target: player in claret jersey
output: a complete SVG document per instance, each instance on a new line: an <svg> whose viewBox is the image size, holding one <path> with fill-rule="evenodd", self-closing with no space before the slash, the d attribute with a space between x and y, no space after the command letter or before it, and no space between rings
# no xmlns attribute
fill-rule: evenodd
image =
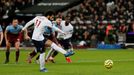
<svg viewBox="0 0 134 75"><path fill-rule="evenodd" d="M21 30L24 30L30 26L30 25L34 24L34 29L32 37L33 44L34 42L35 50L36 52L40 52L40 58L39 56L40 66L40 72L47 72L47 70L44 65L45 61L45 49L44 51L45 44L58 51L62 53L66 57L73 55L71 52L68 52L63 49L55 44L55 43L50 40L45 40L45 37L43 35L45 31L45 28L48 27L53 29L63 34L65 34L63 31L56 27L51 24L53 23L49 20L53 19L54 15L53 12L50 11L46 13L45 16L38 16L33 19L27 23L23 29Z"/></svg>
<svg viewBox="0 0 134 75"><path fill-rule="evenodd" d="M23 33L22 35L21 31L23 27L24 26L19 25L18 23L18 19L13 19L11 25L8 25L6 28L4 35L5 35L6 45L6 59L4 63L5 63L5 64L9 62L10 48L11 44L15 44L14 45L16 49L16 63L18 63L19 55L20 53L19 48L21 39L22 41ZM27 34L27 32L25 29L25 34L24 34L26 39L30 39L29 38Z"/></svg>

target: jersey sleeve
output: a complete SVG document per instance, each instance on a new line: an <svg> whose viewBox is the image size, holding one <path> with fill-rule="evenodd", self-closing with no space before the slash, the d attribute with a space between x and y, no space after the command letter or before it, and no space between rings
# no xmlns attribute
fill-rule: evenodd
<svg viewBox="0 0 134 75"><path fill-rule="evenodd" d="M0 24L0 32L4 31L3 30Z"/></svg>
<svg viewBox="0 0 134 75"><path fill-rule="evenodd" d="M34 24L36 17L35 18L26 23L26 25L21 29L23 30L27 29L27 28L33 24Z"/></svg>
<svg viewBox="0 0 134 75"><path fill-rule="evenodd" d="M9 32L10 28L10 26L7 26L6 29L7 32Z"/></svg>
<svg viewBox="0 0 134 75"><path fill-rule="evenodd" d="M53 28L51 27L53 26L51 22L51 21L49 21L45 23L47 27Z"/></svg>
<svg viewBox="0 0 134 75"><path fill-rule="evenodd" d="M24 27L21 25L19 25L19 28L22 29Z"/></svg>
<svg viewBox="0 0 134 75"><path fill-rule="evenodd" d="M57 27L55 23L54 23L51 25ZM55 32L56 30L52 28L52 32Z"/></svg>
<svg viewBox="0 0 134 75"><path fill-rule="evenodd" d="M55 26L52 26L52 30L53 28L54 30L64 34L65 32L62 31L62 30Z"/></svg>
<svg viewBox="0 0 134 75"><path fill-rule="evenodd" d="M51 21L49 21L46 23L46 27L47 26L55 30L56 31L61 32L59 33L64 33L64 32L54 25L53 26Z"/></svg>

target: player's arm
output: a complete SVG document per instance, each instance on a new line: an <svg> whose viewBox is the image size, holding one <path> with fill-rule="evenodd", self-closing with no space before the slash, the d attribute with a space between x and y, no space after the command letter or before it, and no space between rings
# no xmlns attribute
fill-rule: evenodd
<svg viewBox="0 0 134 75"><path fill-rule="evenodd" d="M51 28L58 32L65 34L65 32L60 29L54 25L49 28Z"/></svg>
<svg viewBox="0 0 134 75"><path fill-rule="evenodd" d="M26 25L22 28L22 32L23 31L33 24L34 24L34 19L36 18L33 19L26 23Z"/></svg>
<svg viewBox="0 0 134 75"><path fill-rule="evenodd" d="M24 39L29 40L31 38L28 36L28 32L26 28L24 31Z"/></svg>
<svg viewBox="0 0 134 75"><path fill-rule="evenodd" d="M3 31L0 31L0 37L1 35L0 40L0 46L2 44L3 38Z"/></svg>
<svg viewBox="0 0 134 75"><path fill-rule="evenodd" d="M52 29L61 33L65 34L65 32L64 32L60 29L54 25L53 26L51 22L49 22L46 24L49 28L53 28Z"/></svg>
<svg viewBox="0 0 134 75"><path fill-rule="evenodd" d="M24 27L20 25L20 29L21 31L19 33L19 39L18 37L19 40L23 38L22 37L27 40L29 40L31 38L28 36L27 29L22 30L23 28Z"/></svg>
<svg viewBox="0 0 134 75"><path fill-rule="evenodd" d="M55 34L55 32L52 32L51 34L53 42L54 42L58 45L59 44Z"/></svg>

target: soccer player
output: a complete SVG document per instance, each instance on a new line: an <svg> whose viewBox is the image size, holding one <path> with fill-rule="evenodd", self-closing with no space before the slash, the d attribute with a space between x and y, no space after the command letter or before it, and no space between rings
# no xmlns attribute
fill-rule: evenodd
<svg viewBox="0 0 134 75"><path fill-rule="evenodd" d="M73 27L70 23L70 19L67 17L66 16L65 21L62 21L61 18L57 18L55 24L55 25L62 30L67 33L66 35L60 34L62 33L57 33L57 38L60 45L66 50L73 52L73 47L71 41L71 39L73 31ZM54 62L54 58L58 53L58 52L51 49L48 53L48 55L46 57L46 61L50 60L50 61ZM66 61L69 63L71 63L72 62L70 58L68 57L66 57Z"/></svg>
<svg viewBox="0 0 134 75"><path fill-rule="evenodd" d="M47 27L45 29L44 37L47 39L51 40L53 42L57 45L61 47L59 43L58 42L57 37L56 39L56 35L55 32L56 34L55 30L51 29ZM31 59L38 53L34 51L33 51L29 54L30 58ZM38 64L39 64L39 54L36 58L35 62ZM55 62L53 60L49 60L53 63ZM30 60L30 62L28 61L30 64L31 62ZM56 52L58 53L57 50ZM51 49L52 49L52 48L51 47ZM46 62L47 62L47 61L46 60Z"/></svg>
<svg viewBox="0 0 134 75"><path fill-rule="evenodd" d="M1 46L3 39L3 30L0 24L0 46Z"/></svg>
<svg viewBox="0 0 134 75"><path fill-rule="evenodd" d="M35 50L36 52L40 52L39 60L40 64L40 72L47 72L47 70L44 65L45 61L45 54L44 45L47 45L56 50L62 53L66 57L73 55L73 53L65 51L65 50L58 46L53 42L50 40L45 40L45 37L43 35L45 31L45 28L48 27L53 29L63 34L66 34L58 28L52 25L52 22L49 20L52 20L54 16L53 12L50 11L46 13L45 16L38 16L33 19L26 24L22 30L24 30L30 26L30 25L34 24L34 29L32 37L33 44L34 42Z"/></svg>
<svg viewBox="0 0 134 75"><path fill-rule="evenodd" d="M58 46L62 46L58 43L57 37L56 39L57 34L58 33L54 30L47 27L46 28L44 35L44 36L48 37L46 38L52 41L58 45ZM56 21L57 22L53 21L53 26L54 24L57 28L58 27L57 24L60 24L62 20L60 17L56 17ZM32 51L34 52L30 53L30 56L33 58L36 54L36 52ZM52 49L51 47L52 52L50 51L48 52L51 52L46 55L49 55L51 54L55 51L55 53L59 53L57 51L53 50ZM36 58L36 62L38 65L39 61L39 56L37 56ZM49 60L53 63L55 63L53 59ZM50 56L45 57L48 58ZM46 60L45 60L46 62L48 61ZM32 55L33 55L33 56L32 57Z"/></svg>
<svg viewBox="0 0 134 75"><path fill-rule="evenodd" d="M16 60L15 60L17 64L18 62L20 51L19 50L20 42L22 39L23 34L21 32L22 28L24 27L18 24L18 22L19 24L18 19L13 19L11 25L8 25L6 28L4 35L5 35L6 47L6 59L4 63L5 63L5 64L9 62L10 48L11 44L15 44L14 45L16 49ZM25 35L24 35L27 40L29 38L27 34L27 32L25 29Z"/></svg>

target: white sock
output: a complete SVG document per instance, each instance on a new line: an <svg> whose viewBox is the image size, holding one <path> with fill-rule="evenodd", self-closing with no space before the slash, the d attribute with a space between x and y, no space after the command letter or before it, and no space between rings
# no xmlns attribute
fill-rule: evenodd
<svg viewBox="0 0 134 75"><path fill-rule="evenodd" d="M37 49L35 47L34 51L37 53Z"/></svg>
<svg viewBox="0 0 134 75"><path fill-rule="evenodd" d="M50 57L54 50L51 48L48 53L45 60L49 60L47 59Z"/></svg>
<svg viewBox="0 0 134 75"><path fill-rule="evenodd" d="M71 49L68 49L68 51L74 51L72 47Z"/></svg>
<svg viewBox="0 0 134 75"><path fill-rule="evenodd" d="M66 51L62 48L58 46L54 43L52 43L51 45L51 49L52 48L57 51L63 53L61 54L66 54L68 52Z"/></svg>
<svg viewBox="0 0 134 75"><path fill-rule="evenodd" d="M44 69L45 67L44 68L45 60L45 53L41 53L39 58L40 64L40 69Z"/></svg>
<svg viewBox="0 0 134 75"><path fill-rule="evenodd" d="M75 51L73 50L75 49L71 48L72 51Z"/></svg>

